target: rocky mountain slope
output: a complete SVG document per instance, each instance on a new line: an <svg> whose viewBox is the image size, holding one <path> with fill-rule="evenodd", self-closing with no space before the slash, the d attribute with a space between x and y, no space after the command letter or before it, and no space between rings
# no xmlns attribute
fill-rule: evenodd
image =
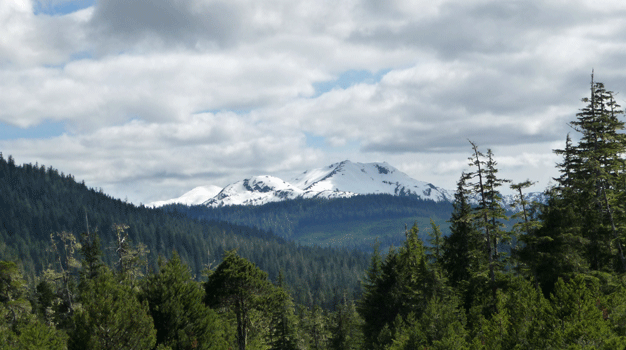
<svg viewBox="0 0 626 350"><path fill-rule="evenodd" d="M233 183L220 190L217 186L198 187L176 199L151 203L150 206L161 206L166 204L177 203L192 205L202 204L211 207L220 207L234 205L262 205L268 203L300 198L306 199L313 198L349 198L357 195L374 194L388 194L398 196L406 196L438 202L445 201L450 202L454 199L453 192L436 186L432 184L414 179L385 162L379 163L357 163L346 160L321 168L308 170L288 181L270 175L255 176ZM503 196L503 204L508 208L515 200L514 195ZM529 200L543 200L543 193L529 193Z"/></svg>

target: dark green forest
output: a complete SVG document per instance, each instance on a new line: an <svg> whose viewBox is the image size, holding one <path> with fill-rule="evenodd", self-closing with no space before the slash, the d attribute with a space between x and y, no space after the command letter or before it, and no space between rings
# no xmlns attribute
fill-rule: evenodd
<svg viewBox="0 0 626 350"><path fill-rule="evenodd" d="M590 96L583 99L584 105L570 124L576 135L567 135L565 147L554 151L561 156L555 185L546 190L547 203L528 203L523 195L533 181L516 182L499 177L494 153L469 141L469 171L459 175L447 236L434 219L425 228L415 225L405 230L402 244L383 253L376 246L361 273L361 295L341 286L331 308L299 301L301 290L288 276L296 266L281 266L275 277L234 249L223 251L218 260L203 271L203 279L194 279L192 260L174 251L151 266L148 250L157 248L130 234L131 224L113 224L109 241L91 229L78 236L66 230L52 234L50 262L42 272L35 269L38 261L30 257L36 275L26 278L19 259L27 257L29 242L2 247L15 255L0 262L0 343L8 349L372 349L626 349L626 261L623 250L626 233L626 139L623 111L603 84L592 80ZM506 186L519 193L517 205L522 209L511 218L501 203L501 191ZM259 235L227 234L240 240L254 238L258 248L270 242L289 244L260 230L242 231ZM166 220L207 228L209 223L189 220L185 214L159 212ZM319 250L337 255L338 261L363 254L345 250ZM84 226L85 207L76 210L76 220ZM60 175L61 180L75 183L72 178ZM469 198L478 199L478 204L470 205ZM309 250L295 246L302 255ZM351 269L346 264L333 269Z"/></svg>
<svg viewBox="0 0 626 350"><path fill-rule="evenodd" d="M452 211L452 205L448 202L438 202L407 196L396 196L384 194L371 194L348 198L326 199L298 199L269 203L259 206L245 206L241 205L212 208L200 205L192 206L174 204L163 207L165 211L183 214L195 219L224 221L250 227L254 227L271 232L282 238L308 245L321 246L339 246L371 252L376 241L384 248L401 245L405 238L404 225L416 223L427 226L432 218L447 234L448 230L447 221Z"/></svg>
<svg viewBox="0 0 626 350"><path fill-rule="evenodd" d="M68 268L59 262L58 256L65 253L69 234L78 245L84 232L97 232L102 242L103 261L111 267L117 258L116 251L119 239L126 239L134 246L141 246L145 253L143 258L146 270L156 268L159 256L170 257L174 250L178 253L182 261L190 267L192 275L201 278L208 264L215 264L222 260L223 252L234 249L268 273L271 280L275 280L280 270L284 270L285 281L295 289L298 302L307 305L321 305L330 309L346 290L349 295L360 295L360 280L368 262L368 254L344 249L303 247L278 237L267 231L219 221L196 221L175 213L166 213L162 210L136 206L111 197L76 181L71 175L66 175L51 167L28 164L17 166L12 157L0 158L0 260L18 261L28 281L32 282L46 269ZM119 238L115 228L124 224L123 238Z"/></svg>

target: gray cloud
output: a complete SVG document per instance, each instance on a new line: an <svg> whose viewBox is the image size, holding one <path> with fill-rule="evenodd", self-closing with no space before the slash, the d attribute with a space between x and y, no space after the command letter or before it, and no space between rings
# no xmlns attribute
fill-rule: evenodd
<svg viewBox="0 0 626 350"><path fill-rule="evenodd" d="M591 22L595 19L593 15L594 9L574 6L568 3L556 3L533 1L505 1L483 2L463 1L459 2L443 2L432 15L412 20L406 17L400 26L391 22L375 23L372 27L366 26L352 33L350 40L390 48L410 46L433 50L442 59L454 59L468 55L485 54L493 54L500 55L507 52L517 52L529 49L540 39L561 33L567 29ZM615 12L616 17L621 15Z"/></svg>
<svg viewBox="0 0 626 350"><path fill-rule="evenodd" d="M110 39L126 42L130 45L146 37L155 36L170 44L181 44L194 48L199 41L207 41L223 46L228 46L235 40L240 33L242 10L235 6L235 2L221 1L202 2L187 0L170 1L166 0L138 0L132 1L118 0L101 1L96 5L91 24L98 34Z"/></svg>
<svg viewBox="0 0 626 350"><path fill-rule="evenodd" d="M21 127L40 125L45 120L66 124L67 134L49 139L0 141L0 149L22 162L47 163L122 198L128 195L134 202L173 198L198 185L224 185L250 175L294 173L349 158L355 161L386 161L417 178L451 188L465 166L469 139L496 151L505 173L545 178L553 166L552 148L560 146L588 88L590 69L596 68L596 78L618 93L617 101L625 105L626 6L614 0L597 7L590 1L399 1L312 2L307 0L219 1L206 0L98 1L94 7L69 15L34 15L30 0L0 2L0 38L0 122ZM388 71L379 82L358 83L315 96L314 83L334 80L347 70ZM307 147L305 135L313 135L321 141Z"/></svg>

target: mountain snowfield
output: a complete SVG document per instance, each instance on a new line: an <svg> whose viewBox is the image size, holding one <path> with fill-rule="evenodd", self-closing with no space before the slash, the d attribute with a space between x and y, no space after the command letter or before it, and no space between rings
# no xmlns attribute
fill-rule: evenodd
<svg viewBox="0 0 626 350"><path fill-rule="evenodd" d="M366 194L388 194L402 196L415 196L436 201L449 201L453 199L451 192L437 187L432 184L414 179L385 162L381 163L356 163L346 160L326 167L306 171L288 182L276 177L267 175L255 176L230 184L217 193L213 193L206 188L216 191L216 186L205 186L196 188L175 199L150 203L150 206L156 207L173 203L192 205L202 204L212 207L216 207L232 205L261 205L266 203L299 198L344 198Z"/></svg>
<svg viewBox="0 0 626 350"><path fill-rule="evenodd" d="M299 198L322 198L326 199L343 198L367 194L387 194L399 196L414 196L425 200L442 201L454 201L453 192L438 187L430 183L416 180L385 162L379 163L355 163L347 160L324 167L306 171L288 182L276 177L267 175L251 177L231 184L222 189L215 186L204 186L195 188L178 198L151 203L155 207L175 203L194 205L202 204L211 207L217 207L233 205L261 205L267 203ZM514 201L514 196L503 196L503 203L507 206ZM530 193L529 199L541 199L542 193Z"/></svg>
<svg viewBox="0 0 626 350"><path fill-rule="evenodd" d="M209 198L216 196L222 189L221 187L212 185L202 186L197 187L177 198L161 201L152 202L147 206L158 207L170 204L174 204L179 203L189 205L198 205L203 203Z"/></svg>

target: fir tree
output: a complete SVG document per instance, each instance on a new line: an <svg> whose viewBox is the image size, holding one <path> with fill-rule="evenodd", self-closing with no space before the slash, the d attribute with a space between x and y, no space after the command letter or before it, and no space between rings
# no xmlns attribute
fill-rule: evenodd
<svg viewBox="0 0 626 350"><path fill-rule="evenodd" d="M210 274L205 286L206 293L205 302L209 307L232 311L235 315L237 327L236 336L239 350L245 350L248 343L249 332L252 325L252 315L255 310L262 310L263 301L272 290L272 286L267 279L267 274L247 260L240 257L239 257L234 250L226 252L223 262Z"/></svg>
<svg viewBox="0 0 626 350"><path fill-rule="evenodd" d="M297 337L297 323L294 311L294 305L290 295L285 288L283 274L281 270L276 284L275 289L268 299L267 311L270 317L270 327L268 337L270 349L281 350L293 350L297 349L298 340Z"/></svg>
<svg viewBox="0 0 626 350"><path fill-rule="evenodd" d="M159 272L149 275L143 283L143 290L139 298L147 302L156 330L157 345L169 346L172 350L195 349L227 349L227 342L225 338L225 332L216 312L207 307L203 302L204 292L200 285L193 280L188 267L182 263L178 255L175 251L169 261L165 262L161 259L159 263Z"/></svg>
<svg viewBox="0 0 626 350"><path fill-rule="evenodd" d="M363 348L362 320L357 312L353 301L347 299L344 293L344 297L342 303L338 306L333 318L331 330L330 348L334 350L359 350Z"/></svg>
<svg viewBox="0 0 626 350"><path fill-rule="evenodd" d="M450 220L450 234L444 238L442 259L444 268L448 275L448 280L452 287L456 289L463 289L467 284L475 273L479 271L485 259L478 252L482 250L480 234L473 219L472 214L473 210L469 202L466 182L468 178L465 174L462 174L457 184L453 205L453 210Z"/></svg>
<svg viewBox="0 0 626 350"><path fill-rule="evenodd" d="M82 283L80 298L82 306L73 316L75 327L70 333L69 345L70 349L150 349L155 345L156 337L156 332L146 303L140 303L135 293L128 284L121 283L108 268L104 268L95 279Z"/></svg>
<svg viewBox="0 0 626 350"><path fill-rule="evenodd" d="M496 292L498 287L496 281L496 271L501 271L504 267L504 256L498 249L501 244L509 243L510 237L509 233L504 230L504 221L508 220L504 209L501 204L501 195L498 189L505 183L510 182L510 180L502 179L497 177L497 163L494 158L492 151L489 148L486 156L479 150L477 145L470 141L473 151L473 155L469 158L471 166L475 167L475 172L468 173L467 177L475 182L470 183L472 194L478 199L478 204L473 210L473 216L476 227L482 231L484 248L483 253L487 261L487 267L490 284L490 288L492 292L492 305L495 309Z"/></svg>

